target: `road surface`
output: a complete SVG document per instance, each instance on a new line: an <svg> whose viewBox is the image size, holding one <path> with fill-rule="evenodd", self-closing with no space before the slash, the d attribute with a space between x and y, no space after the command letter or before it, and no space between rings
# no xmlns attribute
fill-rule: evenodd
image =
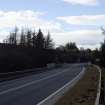
<svg viewBox="0 0 105 105"><path fill-rule="evenodd" d="M67 67L58 68L50 71L44 72L42 73L29 76L18 79L13 80L9 81L7 81L0 83L0 105L35 105L44 99L57 90L63 86L68 82L78 75L81 71L83 67L83 63L81 66L81 64L79 65L70 65Z"/></svg>

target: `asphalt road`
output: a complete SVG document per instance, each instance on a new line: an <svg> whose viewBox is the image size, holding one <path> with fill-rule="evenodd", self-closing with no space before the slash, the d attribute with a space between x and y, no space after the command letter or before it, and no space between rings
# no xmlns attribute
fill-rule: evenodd
<svg viewBox="0 0 105 105"><path fill-rule="evenodd" d="M69 67L65 67L59 68L49 71L38 74L33 75L25 77L22 78L9 81L6 81L2 83L0 83L0 105L35 105L44 99L57 90L63 86L68 82L71 80L80 73L83 67L83 63L81 66L81 64L79 65L66 65Z"/></svg>

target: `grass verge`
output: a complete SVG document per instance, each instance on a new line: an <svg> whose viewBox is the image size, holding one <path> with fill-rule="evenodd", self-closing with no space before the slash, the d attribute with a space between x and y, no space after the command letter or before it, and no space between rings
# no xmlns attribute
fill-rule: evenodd
<svg viewBox="0 0 105 105"><path fill-rule="evenodd" d="M86 73L85 74L81 80L79 80L77 84L66 93L64 95L61 99L58 100L55 105L94 105L95 103L97 93L98 83L99 77L99 73L96 67L92 66L88 66L87 69Z"/></svg>

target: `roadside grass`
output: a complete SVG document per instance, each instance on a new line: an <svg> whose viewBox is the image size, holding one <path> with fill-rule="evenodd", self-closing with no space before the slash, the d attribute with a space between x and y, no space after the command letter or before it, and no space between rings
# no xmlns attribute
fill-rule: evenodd
<svg viewBox="0 0 105 105"><path fill-rule="evenodd" d="M98 83L99 77L99 73L96 67L92 65L90 66L88 66L85 74L78 82L77 84L66 93L64 94L62 98L57 101L55 105L95 105L95 102L97 93Z"/></svg>

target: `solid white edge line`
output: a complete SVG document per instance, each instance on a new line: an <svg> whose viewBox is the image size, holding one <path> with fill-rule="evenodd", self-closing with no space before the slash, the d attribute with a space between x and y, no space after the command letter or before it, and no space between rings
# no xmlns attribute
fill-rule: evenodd
<svg viewBox="0 0 105 105"><path fill-rule="evenodd" d="M99 66L95 66L99 71L100 74L98 87L97 91L97 95L95 103L95 105L99 105L100 94L101 90L101 68L100 70Z"/></svg>
<svg viewBox="0 0 105 105"><path fill-rule="evenodd" d="M83 67L83 70L74 78L69 82L67 83L62 87L53 93L43 100L36 105L53 105L62 95L76 84L79 80L80 79L81 79L84 74L86 70L87 69ZM65 88L65 92L64 90ZM62 93L60 93L61 91ZM62 92L62 91L63 91L64 92ZM59 96L59 94L60 94L60 95ZM57 97L57 95L58 95L58 96ZM55 99L52 99L53 98ZM50 101L51 101L51 102L50 103Z"/></svg>

